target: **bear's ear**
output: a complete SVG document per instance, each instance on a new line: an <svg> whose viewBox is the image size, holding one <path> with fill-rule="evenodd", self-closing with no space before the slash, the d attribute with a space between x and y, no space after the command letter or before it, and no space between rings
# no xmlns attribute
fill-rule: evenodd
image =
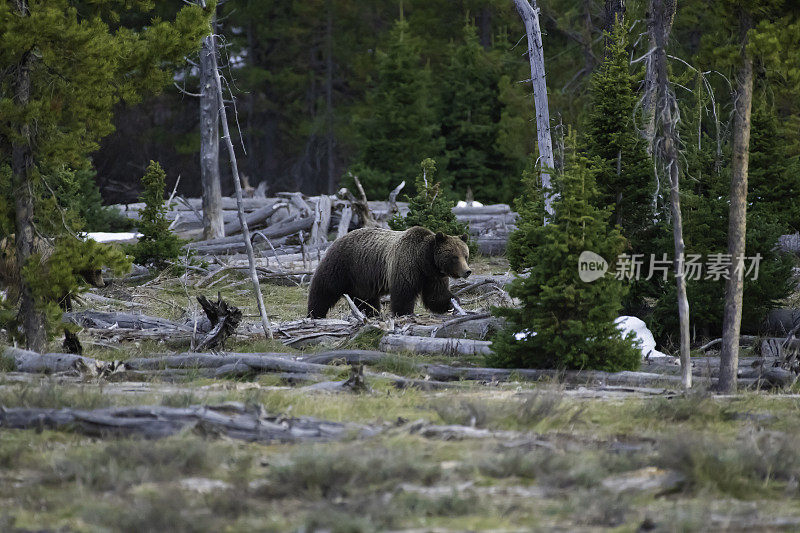
<svg viewBox="0 0 800 533"><path fill-rule="evenodd" d="M437 242L442 242L446 240L446 235L441 232L437 232L435 236Z"/></svg>
<svg viewBox="0 0 800 533"><path fill-rule="evenodd" d="M460 236L460 237L463 242L468 243L469 243L469 235L466 233L465 233Z"/></svg>

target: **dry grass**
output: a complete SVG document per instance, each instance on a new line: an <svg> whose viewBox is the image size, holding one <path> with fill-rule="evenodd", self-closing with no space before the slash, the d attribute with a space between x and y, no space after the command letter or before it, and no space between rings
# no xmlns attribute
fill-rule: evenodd
<svg viewBox="0 0 800 533"><path fill-rule="evenodd" d="M579 398L558 384L466 385L442 391L397 390L384 379L369 378L371 394L309 392L265 374L253 380L212 380L189 376L178 383L147 382L138 384L41 380L17 384L12 376L0 379L0 406L96 408L111 405L143 404L181 406L232 400L264 405L266 412L362 423L385 428L378 437L333 443L265 444L234 441L188 431L163 440L93 439L71 432L0 430L0 529L92 531L288 531L477 530L638 530L758 529L768 518L800 517L798 500L800 408L796 398L750 393L722 399L707 394ZM179 320L192 305L180 280L166 276L146 286L107 288L107 296L142 303L141 312ZM687 479L678 492L654 497L652 493L611 493L602 486L603 479L648 466L678 471ZM506 436L447 441L411 434L408 423L421 419L433 424L459 424L509 432ZM270 315L282 321L305 315L306 287L263 285ZM401 355L390 356L369 370L424 378L415 366L421 362L476 364L477 360ZM88 355L104 359L126 359L170 350L166 344L143 342L115 349L86 345ZM252 316L257 312L248 285L232 286L237 274L202 292L212 297L219 288L223 296ZM278 343L258 339L233 344L234 351L299 353ZM505 273L508 265L501 259L479 258L471 263L475 273ZM378 336L368 334L351 342L350 347L373 348ZM331 369L324 379L339 379L348 372L345 366ZM332 316L350 315L344 303L334 308ZM200 276L189 276L189 295L199 292L190 287Z"/></svg>

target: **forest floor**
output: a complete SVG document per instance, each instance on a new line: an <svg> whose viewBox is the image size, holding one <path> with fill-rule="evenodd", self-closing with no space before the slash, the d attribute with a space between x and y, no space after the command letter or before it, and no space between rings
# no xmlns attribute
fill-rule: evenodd
<svg viewBox="0 0 800 533"><path fill-rule="evenodd" d="M482 358L400 354L369 368L366 392L320 390L267 373L238 379L186 375L181 378L120 381L72 375L44 376L11 372L0 373L0 407L96 409L115 406L185 407L236 402L287 418L306 416L348 424L349 431L329 441L259 442L242 441L195 425L165 438L147 440L134 437L88 436L84 430L0 429L0 531L31 530L88 531L531 531L689 531L800 530L800 394L746 391L723 397L701 389L685 396L673 388L577 386L558 382L455 382L443 389L398 388L380 372L424 380L415 363L433 361L461 366L482 365ZM156 281L108 287L98 292L149 315L173 319L184 317L197 291L176 276L161 276ZM85 354L105 361L187 350L153 341L95 344L84 335ZM307 287L263 285L264 297L273 319L298 319L305 314ZM228 352L285 352L289 358L303 355L275 340L230 340ZM241 307L248 321L258 320L248 286L219 283L222 297ZM508 267L501 259L476 260L475 273L501 273ZM351 369L345 366L331 366L324 379L346 379ZM375 339L360 339L346 347L375 348ZM341 303L332 315L346 317L350 310Z"/></svg>

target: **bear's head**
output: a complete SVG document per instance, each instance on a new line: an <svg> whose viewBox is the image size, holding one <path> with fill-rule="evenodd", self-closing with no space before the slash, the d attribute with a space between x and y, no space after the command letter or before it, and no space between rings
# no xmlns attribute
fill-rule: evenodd
<svg viewBox="0 0 800 533"><path fill-rule="evenodd" d="M435 234L434 255L433 259L436 267L441 273L453 278L466 278L472 273L467 262L469 258L469 249L466 243L470 237L465 234L460 237L450 236L439 232Z"/></svg>

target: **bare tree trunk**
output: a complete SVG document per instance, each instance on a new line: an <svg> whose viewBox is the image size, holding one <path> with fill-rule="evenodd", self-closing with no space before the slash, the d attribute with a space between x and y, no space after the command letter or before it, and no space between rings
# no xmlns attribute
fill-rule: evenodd
<svg viewBox="0 0 800 533"><path fill-rule="evenodd" d="M214 62L212 56L214 50L210 35L204 38L200 54L200 116L201 148L200 152L201 166L202 201L203 223L203 237L207 240L225 237L222 209L219 163L219 125L218 98L212 70ZM216 23L212 22L211 28L212 34L216 29Z"/></svg>
<svg viewBox="0 0 800 533"><path fill-rule="evenodd" d="M210 36L212 68L213 78L217 94L220 120L223 131L223 137L227 144L237 202L238 214L248 258L250 276L252 281L265 334L269 339L273 338L273 332L266 311L255 266L254 252L247 223L244 212L241 184L235 152L229 129L220 76L216 58L216 46L215 33Z"/></svg>
<svg viewBox="0 0 800 533"><path fill-rule="evenodd" d="M753 60L747 50L747 32L751 27L750 13L744 10L740 15L741 51L741 63L738 74L738 88L736 96L733 135L732 172L730 194L728 252L731 258L731 264L726 282L720 369L718 387L719 392L730 392L735 390L737 385L738 353L743 300L743 284L746 225L747 194L753 82Z"/></svg>
<svg viewBox="0 0 800 533"><path fill-rule="evenodd" d="M669 86L665 50L677 4L674 0L651 0L651 17L650 28L652 38L656 45L652 58L655 67L657 92L657 106L663 135L662 154L670 180L670 196L675 256L675 272L680 330L680 354L683 386L687 389L691 388L692 382L690 351L690 332L689 309L684 268L684 258L685 250L680 202L679 173L679 159L677 147L677 136L672 110L676 102Z"/></svg>
<svg viewBox="0 0 800 533"><path fill-rule="evenodd" d="M610 47L609 42L610 36L617 22L622 23L626 8L624 0L605 0L604 5L604 31L608 34L604 36L605 42L605 52L607 58Z"/></svg>
<svg viewBox="0 0 800 533"><path fill-rule="evenodd" d="M327 0L326 6L327 10L326 39L326 106L327 138L327 168L328 194L334 194L336 185L335 181L334 166L334 142L333 119L333 11L332 0Z"/></svg>
<svg viewBox="0 0 800 533"><path fill-rule="evenodd" d="M30 172L33 166L32 142L30 124L24 123L19 126L18 137L12 144L12 176L15 206L16 232L15 236L16 252L16 263L20 276L21 295L19 317L24 332L26 348L42 353L46 346L45 315L37 309L30 285L21 271L35 251L34 204L34 192ZM30 71L34 60L33 52L29 51L25 53L16 69L13 82L14 102L16 106L21 107L28 105L30 99L31 85ZM25 17L30 16L27 0L16 0L17 15Z"/></svg>
<svg viewBox="0 0 800 533"><path fill-rule="evenodd" d="M533 88L537 125L537 137L540 163L542 170L542 186L545 191L545 211L549 216L553 216L553 197L549 172L554 168L554 159L552 142L550 130L550 122L541 33L539 22L538 8L533 0L533 6L526 0L514 0L517 9L525 25L528 44L528 53L531 70L531 80Z"/></svg>
<svg viewBox="0 0 800 533"><path fill-rule="evenodd" d="M605 0L604 5L604 28L606 32L611 33L613 30L616 23L622 21L626 9L624 0Z"/></svg>
<svg viewBox="0 0 800 533"><path fill-rule="evenodd" d="M654 151L656 105L658 88L657 81L656 61L655 54L657 47L655 36L656 29L652 26L655 24L655 17L653 13L654 7L651 1L650 14L648 20L649 50L645 62L644 94L642 100L642 105L644 129L643 136L647 143L647 148L648 154L652 156ZM658 199L654 198L654 205Z"/></svg>

